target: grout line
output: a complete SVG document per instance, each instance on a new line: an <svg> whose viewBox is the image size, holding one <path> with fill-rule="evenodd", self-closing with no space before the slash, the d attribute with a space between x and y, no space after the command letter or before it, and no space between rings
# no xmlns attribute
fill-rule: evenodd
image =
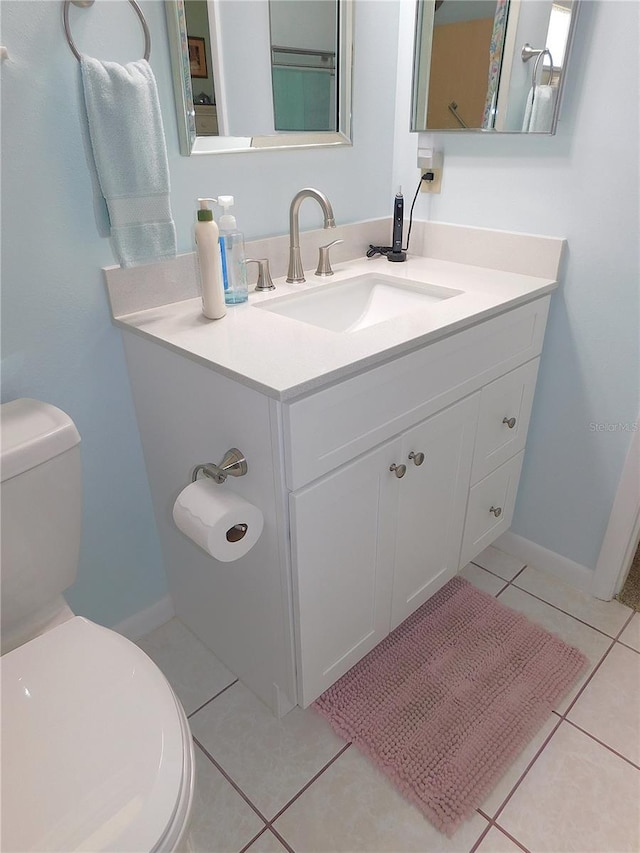
<svg viewBox="0 0 640 853"><path fill-rule="evenodd" d="M289 853L296 853L293 849L287 842L284 838L274 827L270 825L268 831L272 832Z"/></svg>
<svg viewBox="0 0 640 853"><path fill-rule="evenodd" d="M511 580L506 579L499 575L494 571L483 566L471 560L470 563L475 566L482 569L497 578L508 584L516 577L523 572L527 567L526 563L520 570L518 570Z"/></svg>
<svg viewBox="0 0 640 853"><path fill-rule="evenodd" d="M564 720L573 708L602 665L604 661L616 644L616 640L612 640L610 645L589 674L584 683L565 711L559 716Z"/></svg>
<svg viewBox="0 0 640 853"><path fill-rule="evenodd" d="M193 736L194 742L214 765L224 777L240 795L245 801L267 826L269 825L269 821L252 802L237 784L214 758L195 736Z"/></svg>
<svg viewBox="0 0 640 853"><path fill-rule="evenodd" d="M528 564L526 564L510 579L509 583L513 583L525 570L527 567L528 569Z"/></svg>
<svg viewBox="0 0 640 853"><path fill-rule="evenodd" d="M483 830L469 852L470 853L475 853L475 852L491 829L492 824L490 821L487 826ZM475 810L480 813L483 817L487 817L481 811L480 809Z"/></svg>
<svg viewBox="0 0 640 853"><path fill-rule="evenodd" d="M617 639L632 619L634 610L630 615L620 631L615 637L590 623L582 619L522 587L518 586L515 582L518 577L529 567L527 563L508 581L503 578L492 571L480 565L469 561L474 565L488 572L505 583L505 586L496 593L495 598L497 598L506 590L508 586L513 586L518 590L527 594L539 601L546 604L560 612L570 617L610 639Z"/></svg>
<svg viewBox="0 0 640 853"><path fill-rule="evenodd" d="M629 644L621 640L616 641L622 646L640 655L640 650L636 649L632 646L628 645Z"/></svg>
<svg viewBox="0 0 640 853"><path fill-rule="evenodd" d="M262 830L247 843L240 851L240 853L244 853L260 838L267 834L273 834L287 851L290 853L296 853L293 849L286 841L276 830L269 826L265 826Z"/></svg>
<svg viewBox="0 0 640 853"><path fill-rule="evenodd" d="M630 624L636 612L633 609L630 615L625 623L620 630L615 639L619 642L622 642L620 638L622 634ZM636 651L638 650L633 649Z"/></svg>
<svg viewBox="0 0 640 853"><path fill-rule="evenodd" d="M530 770L559 728L562 722L561 718L556 725L546 738L515 783L506 797L496 811L492 819L493 822L496 822L498 818Z"/></svg>
<svg viewBox="0 0 640 853"><path fill-rule="evenodd" d="M496 600L504 591L508 589L511 585L509 582L505 582L505 584L495 595Z"/></svg>
<svg viewBox="0 0 640 853"><path fill-rule="evenodd" d="M326 770L353 744L349 742L342 747L338 753L334 756L296 793L267 824L270 826L273 824Z"/></svg>
<svg viewBox="0 0 640 853"><path fill-rule="evenodd" d="M246 850L256 839L264 834L265 830L270 830L278 839L289 853L295 853L291 847L272 825L338 758L351 746L351 742L347 743L303 786L271 819L266 818L264 814L259 810L245 793L195 736L193 736L194 742L225 778L266 825L242 850Z"/></svg>
<svg viewBox="0 0 640 853"><path fill-rule="evenodd" d="M241 848L240 853L245 853L252 845L254 843L261 837L266 833L269 832L268 826L266 826L258 832L255 836L250 839L250 841Z"/></svg>
<svg viewBox="0 0 640 853"><path fill-rule="evenodd" d="M474 844L469 853L475 853L478 849L490 831L492 827L506 836L520 849L526 853L531 853L526 847L502 827L486 813L480 808L475 811L488 821L488 824Z"/></svg>
<svg viewBox="0 0 640 853"><path fill-rule="evenodd" d="M603 630L565 610L554 604L522 587L512 584L517 590L524 592L539 601L548 605L558 611L569 616L584 625L594 630L610 639L616 639L613 635L607 633Z"/></svg>
<svg viewBox="0 0 640 853"><path fill-rule="evenodd" d="M530 851L520 842L517 839L501 826L496 823L494 823L495 828L502 833L518 847L526 853L530 853Z"/></svg>
<svg viewBox="0 0 640 853"><path fill-rule="evenodd" d="M240 681L236 678L236 679L226 686L212 697L206 701L200 706L189 714L187 715L187 719L190 719L197 713L205 707L211 702L231 687Z"/></svg>
<svg viewBox="0 0 640 853"><path fill-rule="evenodd" d="M570 719L565 719L564 722L568 723L581 732L586 735L618 757L622 759L638 770L640 770L640 766L595 736L587 730L578 725Z"/></svg>

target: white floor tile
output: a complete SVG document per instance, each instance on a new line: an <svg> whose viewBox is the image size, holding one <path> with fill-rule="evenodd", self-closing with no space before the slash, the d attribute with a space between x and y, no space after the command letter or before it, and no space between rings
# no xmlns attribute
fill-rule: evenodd
<svg viewBox="0 0 640 853"><path fill-rule="evenodd" d="M496 821L531 852L543 853L636 853L640 847L640 772L625 761L564 721Z"/></svg>
<svg viewBox="0 0 640 853"><path fill-rule="evenodd" d="M378 769L353 746L347 749L283 814L274 824L276 829L294 850L321 853L368 853L418 851L422 853L467 853L487 826L486 820L476 813L461 826L451 840L436 830L411 803L407 801Z"/></svg>
<svg viewBox="0 0 640 853"><path fill-rule="evenodd" d="M234 681L235 677L201 641L178 620L174 618L138 641L138 645L149 655L163 672L181 701L186 713L190 714L217 693Z"/></svg>
<svg viewBox="0 0 640 853"><path fill-rule="evenodd" d="M525 565L522 561L492 546L488 546L481 554L474 558L472 562L479 566L492 572L505 580L511 580Z"/></svg>
<svg viewBox="0 0 640 853"><path fill-rule="evenodd" d="M607 636L544 602L515 587L510 587L497 598L502 603L521 612L531 620L537 623L569 644L581 650L589 660L590 666L570 691L554 710L564 713L594 668L611 644L611 640Z"/></svg>
<svg viewBox="0 0 640 853"><path fill-rule="evenodd" d="M632 619L620 636L620 641L640 652L640 613L635 613Z"/></svg>
<svg viewBox="0 0 640 853"><path fill-rule="evenodd" d="M506 585L504 580L477 566L470 562L460 571L460 575L480 589L494 596Z"/></svg>
<svg viewBox="0 0 640 853"><path fill-rule="evenodd" d="M515 585L539 597L613 637L617 636L631 614L631 609L615 600L603 601L571 587L557 579L532 566L527 566L515 581Z"/></svg>
<svg viewBox="0 0 640 853"><path fill-rule="evenodd" d="M255 842L248 847L246 853L286 853L286 849L280 842L274 834L268 829L257 838Z"/></svg>
<svg viewBox="0 0 640 853"><path fill-rule="evenodd" d="M237 853L264 828L264 823L232 786L196 745L195 749L197 774L190 837L193 853Z"/></svg>
<svg viewBox="0 0 640 853"><path fill-rule="evenodd" d="M492 818L520 778L527 767L547 738L559 724L560 718L553 713L545 723L538 734L532 739L521 754L512 764L489 796L480 806L481 810Z"/></svg>
<svg viewBox="0 0 640 853"><path fill-rule="evenodd" d="M311 708L304 710L296 708L280 720L245 687L238 683L190 718L191 731L266 818L270 819L329 761L345 746L345 742L334 734L327 722Z"/></svg>
<svg viewBox="0 0 640 853"><path fill-rule="evenodd" d="M522 853L522 849L512 841L498 828L492 827L487 834L480 845L477 849L477 853Z"/></svg>
<svg viewBox="0 0 640 853"><path fill-rule="evenodd" d="M616 643L579 698L567 718L636 764L640 766L640 653Z"/></svg>

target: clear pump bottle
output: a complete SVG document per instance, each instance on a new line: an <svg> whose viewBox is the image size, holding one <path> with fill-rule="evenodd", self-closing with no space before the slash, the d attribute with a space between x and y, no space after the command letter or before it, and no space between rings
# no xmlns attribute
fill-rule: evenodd
<svg viewBox="0 0 640 853"><path fill-rule="evenodd" d="M219 219L219 237L224 285L224 296L226 304L236 304L248 301L248 285L247 281L244 236L238 229L235 217L228 211L234 205L234 196L218 196L217 203L224 210Z"/></svg>

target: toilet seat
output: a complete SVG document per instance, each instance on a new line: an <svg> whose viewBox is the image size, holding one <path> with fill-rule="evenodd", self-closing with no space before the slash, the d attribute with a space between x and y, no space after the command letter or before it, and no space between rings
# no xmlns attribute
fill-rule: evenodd
<svg viewBox="0 0 640 853"><path fill-rule="evenodd" d="M192 743L185 714L161 672L142 650L118 634L76 616L0 658L2 685L2 850L89 851L167 851L175 849L184 837L191 807L194 768Z"/></svg>

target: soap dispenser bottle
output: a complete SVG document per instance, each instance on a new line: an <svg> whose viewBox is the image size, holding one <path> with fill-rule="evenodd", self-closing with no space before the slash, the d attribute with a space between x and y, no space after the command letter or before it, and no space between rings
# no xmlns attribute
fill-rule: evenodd
<svg viewBox="0 0 640 853"><path fill-rule="evenodd" d="M238 229L235 217L229 211L234 203L234 196L227 195L218 197L217 202L219 206L223 208L223 214L219 217L220 247L224 284L224 295L226 304L236 304L248 301L248 285L247 281L244 236Z"/></svg>
<svg viewBox="0 0 640 853"><path fill-rule="evenodd" d="M197 213L197 220L195 228L195 236L203 311L204 316L210 319L219 319L226 315L224 292L224 284L221 261L219 238L219 229L214 219L212 210L208 206L210 202L216 203L216 199L206 198L198 198L200 208Z"/></svg>

